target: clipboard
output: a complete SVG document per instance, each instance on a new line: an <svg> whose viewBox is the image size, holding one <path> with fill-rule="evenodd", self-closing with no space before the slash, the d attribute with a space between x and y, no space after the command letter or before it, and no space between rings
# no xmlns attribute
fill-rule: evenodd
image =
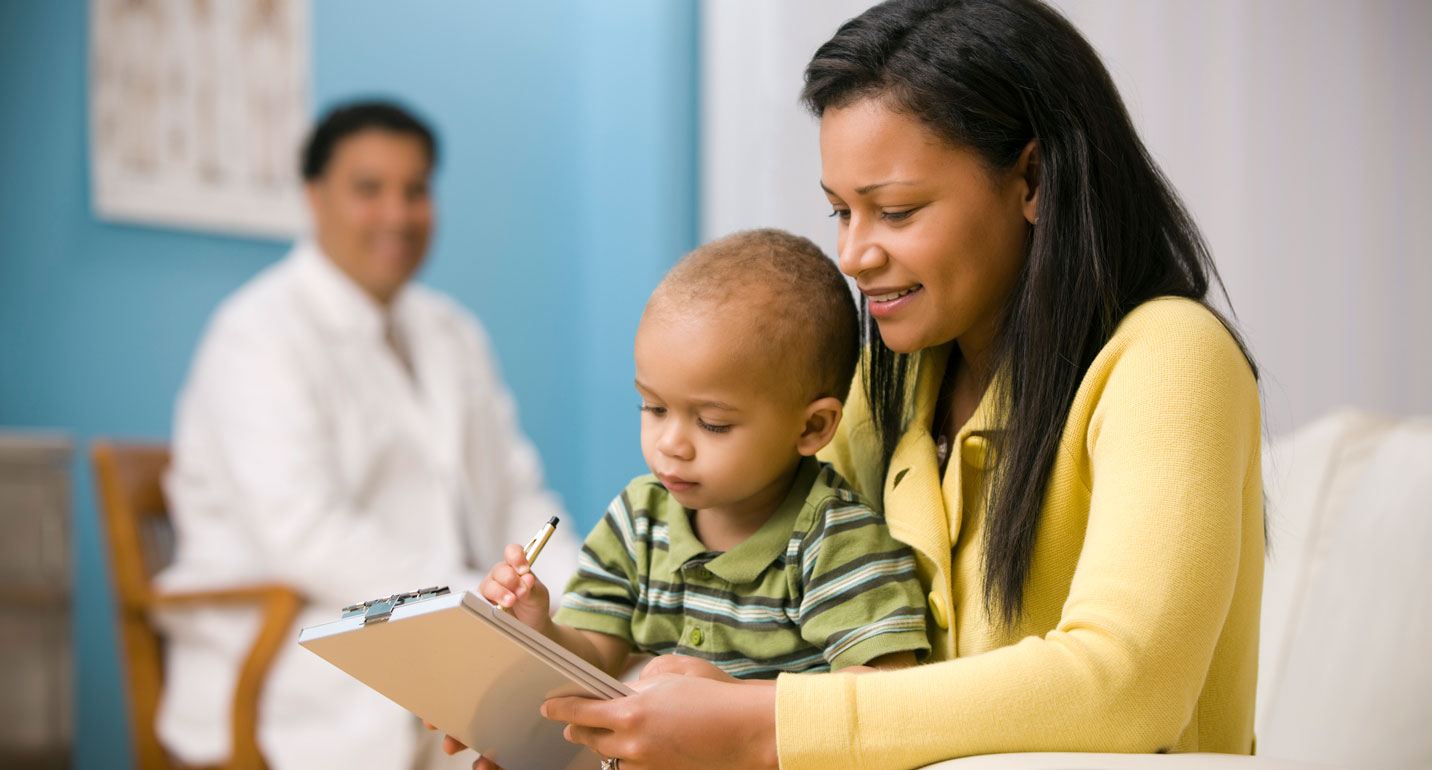
<svg viewBox="0 0 1432 770"><path fill-rule="evenodd" d="M428 588L346 607L338 620L302 629L299 644L508 770L546 770L570 766L583 752L594 767L599 758L562 738L563 724L543 719L538 708L547 698L572 695L606 700L633 694L633 690L471 592L452 593L446 588Z"/></svg>

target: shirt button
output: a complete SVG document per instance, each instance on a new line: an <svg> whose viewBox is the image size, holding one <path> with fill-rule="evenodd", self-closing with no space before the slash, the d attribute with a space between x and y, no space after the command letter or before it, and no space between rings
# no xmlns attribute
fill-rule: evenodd
<svg viewBox="0 0 1432 770"><path fill-rule="evenodd" d="M690 632L690 641L693 646L700 646L703 642L704 636L702 632L698 627Z"/></svg>
<svg viewBox="0 0 1432 770"><path fill-rule="evenodd" d="M942 629L949 629L949 618L945 599L936 591L931 591L928 596L928 605L933 619L936 625Z"/></svg>
<svg viewBox="0 0 1432 770"><path fill-rule="evenodd" d="M964 462L971 467L980 470L989 470L993 467L995 459L995 451L989 439L983 436L974 435L967 438L962 444L961 455Z"/></svg>

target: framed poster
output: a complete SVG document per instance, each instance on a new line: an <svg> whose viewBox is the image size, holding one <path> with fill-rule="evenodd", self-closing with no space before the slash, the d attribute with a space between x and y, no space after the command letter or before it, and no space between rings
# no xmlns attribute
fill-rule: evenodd
<svg viewBox="0 0 1432 770"><path fill-rule="evenodd" d="M309 118L310 45L308 0L90 0L90 166L94 210L101 219L264 237L291 238L304 227L305 216L298 171L298 153Z"/></svg>

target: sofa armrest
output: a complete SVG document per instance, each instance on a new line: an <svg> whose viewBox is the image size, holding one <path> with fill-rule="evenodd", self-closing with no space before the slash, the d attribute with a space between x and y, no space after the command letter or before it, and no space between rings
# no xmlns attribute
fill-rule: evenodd
<svg viewBox="0 0 1432 770"><path fill-rule="evenodd" d="M1291 761L1274 758L1208 753L1156 754L1076 753L1040 752L986 755L949 760L927 766L924 770L1328 770L1334 766Z"/></svg>

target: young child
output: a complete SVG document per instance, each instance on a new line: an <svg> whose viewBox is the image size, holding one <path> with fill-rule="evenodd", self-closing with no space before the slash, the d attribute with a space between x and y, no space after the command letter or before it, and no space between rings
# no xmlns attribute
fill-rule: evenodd
<svg viewBox="0 0 1432 770"><path fill-rule="evenodd" d="M697 657L738 678L771 679L781 672L815 672L856 666L903 667L927 651L924 600L911 551L891 537L880 514L868 507L831 468L812 457L832 439L858 360L858 318L847 286L833 263L809 240L776 230L754 230L719 239L690 253L663 279L646 306L635 341L636 388L641 397L641 451L652 474L637 478L614 500L586 542L556 618L549 617L549 592L529 571L520 546L513 544L479 589L485 598L612 675L618 675L632 651Z"/></svg>

